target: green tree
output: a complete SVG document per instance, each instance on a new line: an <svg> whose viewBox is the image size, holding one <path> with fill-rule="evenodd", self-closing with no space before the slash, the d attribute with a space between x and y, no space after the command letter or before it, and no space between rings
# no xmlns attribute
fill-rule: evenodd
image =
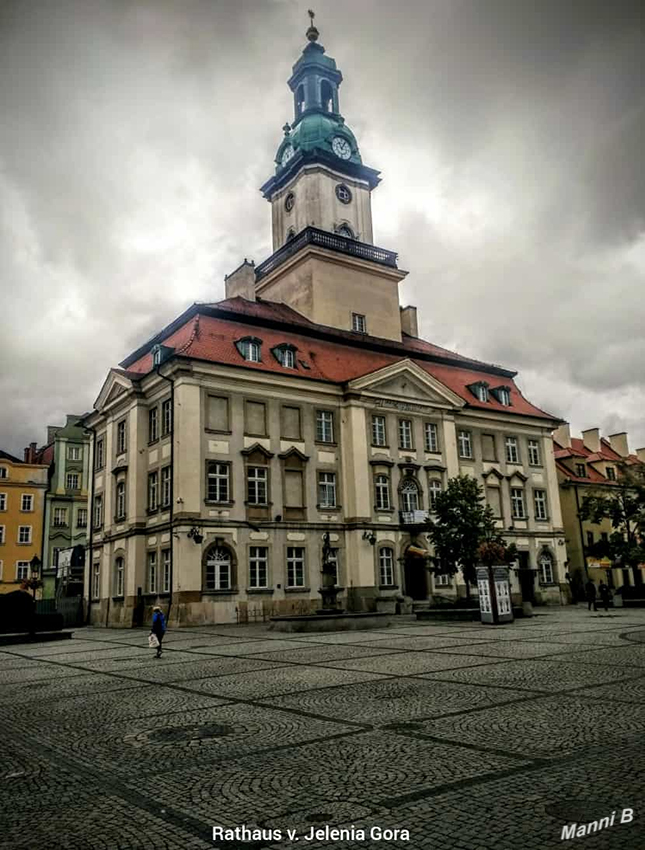
<svg viewBox="0 0 645 850"><path fill-rule="evenodd" d="M503 542L496 525L492 509L485 504L483 489L475 479L469 476L460 475L449 480L446 489L437 495L434 510L435 518L428 521L428 534L434 547L435 554L433 559L436 573L446 573L453 576L460 568L466 585L466 596L470 600L470 586L476 582L476 566L481 562L479 548L483 542Z"/></svg>
<svg viewBox="0 0 645 850"><path fill-rule="evenodd" d="M645 562L645 468L619 464L617 480L608 491L585 497L580 508L580 518L598 525L607 518L610 522L613 530L606 540L601 540L586 549L588 553L596 557L607 557L615 564L631 569L636 587L642 584L642 575L639 565Z"/></svg>

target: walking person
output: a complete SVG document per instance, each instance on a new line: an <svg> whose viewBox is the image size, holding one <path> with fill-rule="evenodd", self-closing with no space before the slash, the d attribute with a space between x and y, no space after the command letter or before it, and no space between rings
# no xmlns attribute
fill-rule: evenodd
<svg viewBox="0 0 645 850"><path fill-rule="evenodd" d="M610 590L607 584L602 580L598 589L601 600L605 611L608 611L608 604L610 597Z"/></svg>
<svg viewBox="0 0 645 850"><path fill-rule="evenodd" d="M596 602L596 588L594 583L592 579L589 579L585 586L586 596L588 603L588 610L591 611L593 605L593 612L597 611Z"/></svg>
<svg viewBox="0 0 645 850"><path fill-rule="evenodd" d="M159 643L155 657L160 659L162 652L162 642L166 629L166 623L165 618L161 609L158 605L153 608L153 613L151 633L155 635Z"/></svg>

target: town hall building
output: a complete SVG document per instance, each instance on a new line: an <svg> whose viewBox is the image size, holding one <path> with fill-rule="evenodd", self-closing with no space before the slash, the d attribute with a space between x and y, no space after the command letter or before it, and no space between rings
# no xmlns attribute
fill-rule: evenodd
<svg viewBox="0 0 645 850"><path fill-rule="evenodd" d="M246 260L225 279L226 299L193 305L111 371L85 424L91 433L93 475L86 583L91 623L131 627L159 603L175 624L223 623L270 613L306 613L319 607L324 546L333 566L341 605L352 610L406 610L437 595L456 595L459 579L432 572L431 548L422 530L439 492L458 474L472 475L479 481L506 537L518 546L521 566L536 570L538 599L559 602L566 558L551 435L561 420L528 402L514 383L515 372L464 357L419 338L416 307L401 306L399 289L407 273L398 266L396 252L374 245L370 197L380 181L379 172L363 163L357 140L342 116L339 97L342 74L321 45L312 20L304 50L289 80L294 112L275 156L275 170L261 190L272 211L273 254L258 265Z"/></svg>

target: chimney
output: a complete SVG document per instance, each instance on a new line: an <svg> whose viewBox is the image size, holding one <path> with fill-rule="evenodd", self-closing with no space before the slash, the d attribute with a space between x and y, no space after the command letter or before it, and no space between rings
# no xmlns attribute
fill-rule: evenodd
<svg viewBox="0 0 645 850"><path fill-rule="evenodd" d="M600 450L600 432L598 428L593 428L582 431L582 439L584 447L593 453L598 453Z"/></svg>
<svg viewBox="0 0 645 850"><path fill-rule="evenodd" d="M229 275L225 276L225 290L226 298L242 297L250 301L255 301L255 269L253 261L249 262L246 257L243 263Z"/></svg>
<svg viewBox="0 0 645 850"><path fill-rule="evenodd" d="M612 449L622 457L627 457L629 453L627 432L620 432L620 433L609 435L609 441Z"/></svg>
<svg viewBox="0 0 645 850"><path fill-rule="evenodd" d="M643 463L645 463L645 447L641 448L639 448L635 450L636 455L639 460Z"/></svg>
<svg viewBox="0 0 645 850"><path fill-rule="evenodd" d="M37 442L31 442L29 447L24 449L24 462L30 464L35 463L35 457L37 449Z"/></svg>
<svg viewBox="0 0 645 850"><path fill-rule="evenodd" d="M413 337L418 338L418 329L417 308L413 306L400 307L401 327L402 332Z"/></svg>
<svg viewBox="0 0 645 850"><path fill-rule="evenodd" d="M553 438L558 444L564 448L570 448L571 444L570 427L569 423L563 423L559 428L554 431Z"/></svg>

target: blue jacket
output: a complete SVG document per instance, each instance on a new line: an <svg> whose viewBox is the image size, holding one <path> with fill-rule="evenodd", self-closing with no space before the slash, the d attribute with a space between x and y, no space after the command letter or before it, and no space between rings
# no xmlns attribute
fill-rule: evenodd
<svg viewBox="0 0 645 850"><path fill-rule="evenodd" d="M165 618L162 611L155 611L153 615L151 631L158 635L163 635L166 630L166 625Z"/></svg>

